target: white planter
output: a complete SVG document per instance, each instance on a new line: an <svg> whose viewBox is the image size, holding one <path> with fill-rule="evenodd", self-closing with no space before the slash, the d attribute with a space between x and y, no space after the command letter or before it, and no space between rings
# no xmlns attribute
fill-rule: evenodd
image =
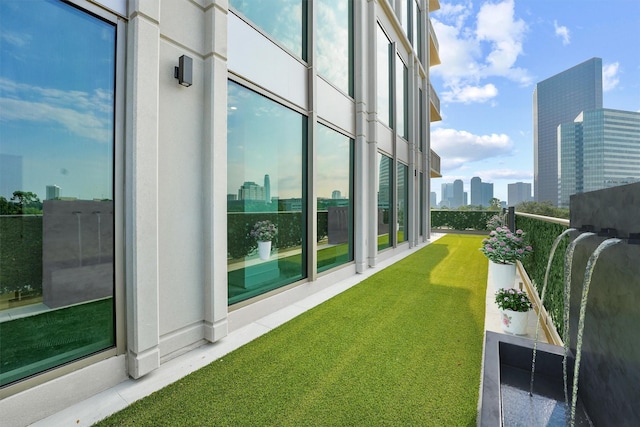
<svg viewBox="0 0 640 427"><path fill-rule="evenodd" d="M259 258L262 260L269 260L270 256L271 248L272 241L258 241L258 248Z"/></svg>
<svg viewBox="0 0 640 427"><path fill-rule="evenodd" d="M516 270L516 264L503 264L490 261L489 262L488 281L488 285L493 287L495 291L502 289L513 288L515 284Z"/></svg>
<svg viewBox="0 0 640 427"><path fill-rule="evenodd" d="M502 328L505 332L516 335L526 335L527 326L528 322L528 315L529 311L525 312L518 312L510 310L500 310L501 322Z"/></svg>

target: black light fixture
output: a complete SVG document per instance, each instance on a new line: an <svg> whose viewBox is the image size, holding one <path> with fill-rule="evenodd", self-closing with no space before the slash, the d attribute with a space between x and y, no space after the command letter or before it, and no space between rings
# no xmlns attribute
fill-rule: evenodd
<svg viewBox="0 0 640 427"><path fill-rule="evenodd" d="M192 80L193 59L185 55L179 56L179 66L175 67L174 73L174 77L178 79L180 85L187 87L192 85Z"/></svg>

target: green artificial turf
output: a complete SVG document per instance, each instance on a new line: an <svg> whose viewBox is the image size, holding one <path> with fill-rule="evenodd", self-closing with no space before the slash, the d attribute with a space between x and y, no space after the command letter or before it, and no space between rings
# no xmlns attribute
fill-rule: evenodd
<svg viewBox="0 0 640 427"><path fill-rule="evenodd" d="M465 235L447 235L417 252L372 276L352 288L253 341L202 369L143 399L101 422L101 426L374 426L383 425L416 426L475 426L481 366L487 263L479 248L482 237Z"/></svg>

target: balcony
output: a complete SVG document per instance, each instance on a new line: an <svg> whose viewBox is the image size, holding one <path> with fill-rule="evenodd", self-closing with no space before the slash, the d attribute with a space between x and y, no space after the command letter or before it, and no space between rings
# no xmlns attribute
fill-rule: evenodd
<svg viewBox="0 0 640 427"><path fill-rule="evenodd" d="M440 8L439 0L428 0L428 4L429 12L432 12L436 10L439 10Z"/></svg>
<svg viewBox="0 0 640 427"><path fill-rule="evenodd" d="M429 84L429 89L430 111L430 122L442 121L442 118L440 112L440 101L435 90L431 84Z"/></svg>
<svg viewBox="0 0 640 427"><path fill-rule="evenodd" d="M432 150L430 150L430 177L433 178L437 178L442 177L440 168L441 166L441 159L439 155Z"/></svg>
<svg viewBox="0 0 640 427"><path fill-rule="evenodd" d="M429 18L429 66L433 66L441 64L439 53L439 44L431 21Z"/></svg>

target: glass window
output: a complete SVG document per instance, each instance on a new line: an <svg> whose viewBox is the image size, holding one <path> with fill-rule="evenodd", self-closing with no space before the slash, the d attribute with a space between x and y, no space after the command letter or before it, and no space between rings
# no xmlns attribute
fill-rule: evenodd
<svg viewBox="0 0 640 427"><path fill-rule="evenodd" d="M116 27L63 2L27 2L15 0L2 0L0 4L3 39L0 45L0 221L0 386L10 383L114 346L114 227L113 206L115 57Z"/></svg>
<svg viewBox="0 0 640 427"><path fill-rule="evenodd" d="M414 0L412 3L410 0L410 6L412 6L411 13L411 37L410 37L412 45L415 48L418 44L418 27L419 11L418 0Z"/></svg>
<svg viewBox="0 0 640 427"><path fill-rule="evenodd" d="M407 241L408 239L408 166L400 163L399 162L397 172L397 223L396 227L397 231L397 243Z"/></svg>
<svg viewBox="0 0 640 427"><path fill-rule="evenodd" d="M409 8L408 10L410 0L399 0L400 15L399 19L407 37L410 37L410 31L409 27L410 23L409 14Z"/></svg>
<svg viewBox="0 0 640 427"><path fill-rule="evenodd" d="M398 135L408 140L408 70L399 56L396 56L396 86L395 90L396 96L396 117L397 131Z"/></svg>
<svg viewBox="0 0 640 427"><path fill-rule="evenodd" d="M420 181L419 185L419 189L420 195L419 193L420 209L419 207L420 215L420 223L419 228L420 236L424 235L425 213L425 199L426 193L425 195L424 178L424 174L420 171L419 177Z"/></svg>
<svg viewBox="0 0 640 427"><path fill-rule="evenodd" d="M422 89L419 89L419 119L418 117L419 123L419 150L424 152L424 121L427 119L424 115L424 110L423 101L424 103L423 93Z"/></svg>
<svg viewBox="0 0 640 427"><path fill-rule="evenodd" d="M353 97L353 65L353 47L352 18L353 2L349 0L319 0L317 4L318 10L316 21L317 27L317 38L316 42L318 54L316 59L318 67L318 73L344 92Z"/></svg>
<svg viewBox="0 0 640 427"><path fill-rule="evenodd" d="M392 126L391 105L390 89L391 85L390 77L391 78L390 67L392 45L390 44L389 40L380 26L377 27L377 43L376 47L377 53L377 58L376 62L377 66L377 116L380 121L388 126Z"/></svg>
<svg viewBox="0 0 640 427"><path fill-rule="evenodd" d="M316 153L317 157L317 211L317 252L317 268L319 272L329 269L353 260L353 203L352 199L353 177L353 140L322 125L318 125Z"/></svg>
<svg viewBox="0 0 640 427"><path fill-rule="evenodd" d="M303 60L307 60L306 49L306 12L307 0L230 0L229 4L280 43Z"/></svg>
<svg viewBox="0 0 640 427"><path fill-rule="evenodd" d="M424 64L423 53L423 39L424 35L422 23L422 12L420 9L418 4L419 0L416 0L416 4L414 6L414 13L416 24L414 28L414 32L416 35L416 39L413 44L416 48L418 53L418 57L421 63Z"/></svg>
<svg viewBox="0 0 640 427"><path fill-rule="evenodd" d="M228 81L228 133L227 137L228 187L228 290L229 304L233 304L301 279L305 276L305 208L303 163L303 148L306 143L306 117L250 90L236 83Z"/></svg>
<svg viewBox="0 0 640 427"><path fill-rule="evenodd" d="M390 224L393 223L391 205L393 198L392 184L393 170L393 159L378 152L378 181L377 185L378 203L378 222L377 226L378 242L378 251L392 246Z"/></svg>

